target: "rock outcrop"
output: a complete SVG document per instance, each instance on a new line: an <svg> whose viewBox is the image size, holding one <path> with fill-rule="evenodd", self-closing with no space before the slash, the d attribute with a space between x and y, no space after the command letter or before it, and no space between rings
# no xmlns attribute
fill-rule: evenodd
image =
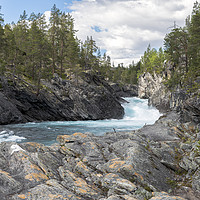
<svg viewBox="0 0 200 200"><path fill-rule="evenodd" d="M181 112L182 119L185 123L186 122L192 121L196 123L200 123L200 100L199 96L195 96L190 98L189 98L184 101L183 104Z"/></svg>
<svg viewBox="0 0 200 200"><path fill-rule="evenodd" d="M165 85L163 83L163 77L154 73L153 75L149 73L146 73L141 76L140 75L138 86L138 96L141 98L148 98L149 102L149 106L150 105L154 106L162 112L167 112L171 110L175 110L180 113L181 117L181 122L189 122L191 121L196 123L200 123L200 102L199 95L197 94L189 94L186 89L181 88L177 86L177 89L173 91L169 91Z"/></svg>
<svg viewBox="0 0 200 200"><path fill-rule="evenodd" d="M139 77L138 86L138 95L140 98L144 98L149 99L149 105L155 106L158 109L162 112L165 112L170 110L171 108L171 94L167 89L163 83L163 78L155 73L153 75L148 72Z"/></svg>
<svg viewBox="0 0 200 200"><path fill-rule="evenodd" d="M121 199L134 200L146 200L144 199L158 200L174 199L181 200L186 199L195 200L199 199L199 190L200 186L199 177L199 169L200 164L199 159L199 134L195 125L187 123L183 124L179 124L179 117L175 112L171 112L170 114L162 117L153 125L149 125L137 130L129 132L107 133L101 137L95 136L91 133L75 133L72 135L60 135L57 139L58 143L51 146L46 146L36 143L23 143L19 144L12 142L8 143L4 142L0 144L0 194L1 200L19 200L23 199L36 200L64 199L113 200ZM197 142L191 145L190 141L195 139Z"/></svg>
<svg viewBox="0 0 200 200"><path fill-rule="evenodd" d="M111 86L117 95L123 97L131 97L138 96L138 86L136 85L125 85L121 86L120 84L116 83L112 83Z"/></svg>
<svg viewBox="0 0 200 200"><path fill-rule="evenodd" d="M123 117L124 113L123 108L120 103L124 101L107 82L95 75L85 74L81 80L80 78L78 83L74 81L64 80L55 75L54 78L50 81L41 80L42 86L38 95L31 85L23 80L1 78L0 87L0 110L1 114L0 119L0 124L20 123L34 121L54 121L61 120L59 121L88 120L93 120L114 118L119 119Z"/></svg>
<svg viewBox="0 0 200 200"><path fill-rule="evenodd" d="M200 168L200 162L199 158L200 154L200 132L199 134L200 126L200 107L199 90L195 93L188 93L187 88L182 88L177 86L177 90L169 91L163 83L163 78L159 75L147 73L140 77L138 89L138 93L140 97L147 98L149 99L149 104L157 107L161 111L165 112L169 111L168 116L175 112L179 117L176 116L171 118L173 120L167 125L170 126L179 118L179 123L171 129L176 132L179 140L170 139L171 135L171 130L162 127L162 134L159 135L160 132L155 131L160 127L160 128L165 124L165 120L161 123L156 124L152 127L143 127L142 130L146 130L148 132L147 136L150 140L154 140L154 142L157 137L157 141L162 140L167 134L172 145L176 144L176 150L171 152L175 152L176 155L174 160L170 158L171 156L169 152L167 154L163 154L163 151L156 151L159 149L150 148L160 158L162 163L174 170L177 171L176 182L170 182L174 184L174 188L176 188L176 194L179 194L183 197L190 200L196 199L200 199L198 192L200 188L199 186L200 180L199 172ZM158 121L162 122L162 119ZM178 165L174 165L175 162Z"/></svg>

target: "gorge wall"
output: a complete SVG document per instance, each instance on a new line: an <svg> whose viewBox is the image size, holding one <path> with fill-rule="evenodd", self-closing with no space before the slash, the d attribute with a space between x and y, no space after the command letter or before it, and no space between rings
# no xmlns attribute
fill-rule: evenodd
<svg viewBox="0 0 200 200"><path fill-rule="evenodd" d="M179 188L179 184L188 189L190 188L195 193L199 193L199 187L195 184L199 183L199 178L200 162L196 160L200 158L200 118L200 99L198 93L200 92L196 90L196 93L188 93L187 88L176 87L172 92L163 84L165 77L166 76L155 74L146 73L139 77L138 92L138 96L141 98L149 98L149 104L158 108L163 114L163 119L167 116L171 115L171 113L176 113L176 116L174 120L177 120L179 125L175 127L176 132L179 139L171 141L177 143L176 151L176 155L177 159L176 162L180 168L182 172L180 173L182 178L183 182L181 183L177 180L178 185L175 187ZM155 134L156 128L156 122L151 133L150 127L148 127L148 135ZM199 194L196 196L189 196L185 199L191 200L196 199L200 199ZM164 130L160 130L159 135L158 133L157 138L162 137L164 133ZM181 193L184 194L183 187ZM166 126L170 127L170 123ZM187 191L187 195L191 192ZM157 121L160 122L161 118Z"/></svg>
<svg viewBox="0 0 200 200"><path fill-rule="evenodd" d="M21 123L35 121L63 121L86 120L97 120L114 118L119 119L123 117L124 111L121 104L124 100L120 96L130 96L137 95L137 88L131 86L123 87L116 84L109 85L105 80L95 75L85 73L79 80L65 80L56 75L50 81L42 80L39 94L33 85L24 80L14 77L0 77L0 124Z"/></svg>
<svg viewBox="0 0 200 200"><path fill-rule="evenodd" d="M197 94L190 94L188 93L186 88L182 88L178 87L175 90L171 91L163 84L165 76L154 73L153 74L153 75L147 72L140 76L138 84L138 96L141 98L148 98L149 100L149 105L155 106L158 109L162 112L167 112L171 110L176 110L174 111L180 112L182 122L187 122L192 121L196 123L200 123L200 100Z"/></svg>
<svg viewBox="0 0 200 200"><path fill-rule="evenodd" d="M176 93L170 93L162 83L162 78L156 75L146 74L140 78L139 85L139 96L143 98L149 98L149 103L156 106L166 112L159 118L154 125L146 125L140 129L127 132L110 132L100 137L96 136L91 133L75 133L72 135L61 135L57 137L58 143L48 146L31 142L17 144L13 142L1 142L0 147L0 196L2 200L18 200L22 199L37 200L50 200L54 199L61 200L65 199L74 200L80 199L85 200L196 200L200 200L200 142L198 98L187 97L183 95L185 99L181 98L180 91ZM50 83L42 83L55 92L52 87L61 87L61 79L57 77ZM121 90L119 85L110 86L103 83L107 90L113 95ZM91 79L88 77L89 85L96 85L99 80L95 77ZM182 116L186 116L188 114L187 122L183 122ZM4 100L10 102L11 97L7 96ZM120 101L119 97L114 96Z"/></svg>

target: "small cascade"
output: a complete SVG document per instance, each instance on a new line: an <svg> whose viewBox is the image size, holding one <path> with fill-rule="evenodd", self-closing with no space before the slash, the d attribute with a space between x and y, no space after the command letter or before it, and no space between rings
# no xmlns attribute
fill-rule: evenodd
<svg viewBox="0 0 200 200"><path fill-rule="evenodd" d="M119 120L115 119L108 120L86 121L65 121L33 123L21 124L10 125L4 126L0 126L0 142L5 141L28 142L37 142L42 143L46 145L49 145L56 142L57 135L66 134L70 135L76 132L80 132L84 133L86 132L90 132L98 136L102 135L106 132L125 131L129 131L134 130L140 128L146 124L153 124L161 115L157 109L148 106L148 100L144 99L141 99L134 97L130 98L124 98L130 103L124 103L123 105L125 112L124 118Z"/></svg>

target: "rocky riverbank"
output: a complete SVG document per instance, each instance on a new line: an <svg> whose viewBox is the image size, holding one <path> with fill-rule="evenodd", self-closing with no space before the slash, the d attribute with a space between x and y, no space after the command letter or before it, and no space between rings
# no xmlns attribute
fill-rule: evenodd
<svg viewBox="0 0 200 200"><path fill-rule="evenodd" d="M57 139L58 143L51 146L46 146L36 143L23 143L19 144L12 142L8 143L4 142L0 144L0 196L2 200L14 200L27 199L34 200L67 199L74 200L78 199L117 200L145 200L149 199L154 200L196 200L200 199L200 127L199 125L200 121L199 98L185 98L185 94L181 97L180 92L171 94L166 91L161 89L165 86L155 86L155 77L148 77L143 76L143 81L141 85L139 83L139 95L150 98L149 102L158 106L163 106L165 113L154 125L147 125L140 129L129 132L117 132L107 133L102 137L95 136L91 133L75 133L72 135L60 135ZM109 86L103 86L114 95L119 89L119 85ZM42 83L56 93L56 84ZM56 83L62 80L55 79ZM168 95L169 98L162 99ZM119 100L119 97L115 96Z"/></svg>
<svg viewBox="0 0 200 200"><path fill-rule="evenodd" d="M200 189L198 185L200 179L199 174L199 168L200 164L198 160L200 155L199 153L200 143L199 131L200 129L200 106L199 91L196 91L196 93L188 93L187 89L182 88L177 86L177 90L169 91L163 83L164 79L164 75L145 73L140 77L139 82L138 89L138 94L140 98L149 98L149 105L152 105L156 107L161 111L165 113L169 112L170 113L175 112L179 116L174 119L177 120L178 118L179 123L176 129L178 135L180 140L179 144L176 148L176 152L178 160L177 164L178 163L181 169L181 178L186 186L186 187L179 189L180 183L176 184L175 186L181 195L184 193L185 188L190 190L185 193L191 194L190 188L194 191L198 193L199 189ZM200 199L199 194L197 194L197 197L188 195L190 196L186 198L190 200L196 199ZM166 73L165 76L170 76L170 73ZM149 135L152 132L149 128ZM155 126L152 131L156 128ZM160 134L163 135L163 132Z"/></svg>
<svg viewBox="0 0 200 200"><path fill-rule="evenodd" d="M119 119L123 117L124 113L123 107L121 105L122 100L121 96L128 96L137 95L137 88L129 87L121 87L117 84L109 85L106 81L95 75L91 75L86 73L78 81L70 80L64 80L55 74L54 78L49 81L41 80L41 84L39 94L34 86L24 80L14 77L0 77L0 125L4 124L19 123L35 121L59 121L90 120L110 119L111 118Z"/></svg>
<svg viewBox="0 0 200 200"><path fill-rule="evenodd" d="M200 137L200 133L197 126L191 123L180 124L180 116L175 112L171 112L162 117L153 125L149 125L137 130L129 132L107 133L101 137L95 136L91 133L84 134L80 133L75 133L72 135L62 135L57 137L58 143L48 147L37 143L26 143L18 144L13 142L9 143L4 142L0 144L0 196L2 200L14 200L29 199L33 200L68 199L84 199L119 200L123 199L130 200L143 200L147 199L156 200L170 200L174 199L181 200L185 199L196 200L200 198L199 193L200 185L199 178L200 170L199 166L200 148L199 141Z"/></svg>

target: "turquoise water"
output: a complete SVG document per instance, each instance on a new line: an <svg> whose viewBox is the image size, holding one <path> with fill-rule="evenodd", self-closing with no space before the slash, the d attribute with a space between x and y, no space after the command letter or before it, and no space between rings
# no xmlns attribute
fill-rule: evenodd
<svg viewBox="0 0 200 200"><path fill-rule="evenodd" d="M148 106L148 100L141 99L134 97L130 98L124 98L130 103L124 103L123 106L125 110L125 115L123 119L118 120L114 119L108 120L86 121L60 121L48 122L34 123L18 124L12 125L0 126L0 142L4 141L27 142L37 142L42 143L46 145L49 145L56 142L57 135L61 135L66 134L70 135L76 132L80 132L84 133L86 132L90 132L98 136L102 135L106 132L114 132L114 128L117 131L128 131L140 128L146 124L153 124L161 115L157 109Z"/></svg>

